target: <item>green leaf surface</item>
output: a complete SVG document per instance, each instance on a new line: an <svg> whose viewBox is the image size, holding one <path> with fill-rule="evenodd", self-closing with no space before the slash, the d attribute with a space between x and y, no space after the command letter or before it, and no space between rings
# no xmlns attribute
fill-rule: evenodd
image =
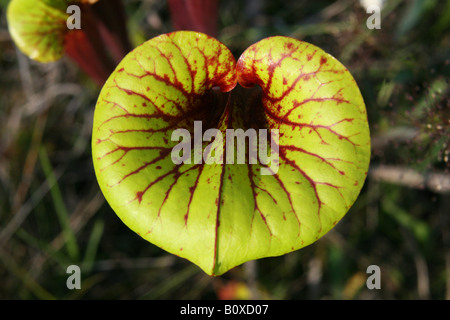
<svg viewBox="0 0 450 320"><path fill-rule="evenodd" d="M61 58L64 52L64 38L67 31L66 21L69 15L66 12L67 4L65 0L12 0L8 7L7 13L8 27L11 35L18 48L25 54L32 59L41 62L50 62L55 61Z"/></svg>
<svg viewBox="0 0 450 320"><path fill-rule="evenodd" d="M167 251L190 260L211 275L219 275L249 260L285 254L311 244L328 232L345 214L357 198L366 177L370 155L370 138L365 106L357 85L348 70L334 58L311 44L287 37L271 37L254 44L243 53L237 63L229 50L215 39L201 33L182 31L159 36L146 42L127 55L112 74L101 91L95 111L92 145L94 166L99 184L108 202L123 222L142 237ZM246 133L266 129L269 137L265 145L259 139L258 150L266 147L268 155L275 155L269 163L261 161L251 162L250 139L245 147L245 163L228 162L232 150L238 160L240 144L227 135L227 129L241 129ZM184 129L194 139L186 141L195 149L188 161L177 165L172 158L172 150L181 142L171 137L176 129ZM222 139L205 139L210 128L218 129ZM202 123L200 139L194 123ZM205 156L199 161L197 149Z"/></svg>

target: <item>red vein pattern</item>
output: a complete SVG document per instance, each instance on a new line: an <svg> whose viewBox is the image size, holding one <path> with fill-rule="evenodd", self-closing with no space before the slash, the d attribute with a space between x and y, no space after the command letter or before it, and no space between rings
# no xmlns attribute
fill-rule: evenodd
<svg viewBox="0 0 450 320"><path fill-rule="evenodd" d="M172 253L191 260L209 274L218 275L248 260L283 254L311 244L331 229L345 214L356 199L365 179L370 155L370 140L364 103L355 82L346 68L332 57L313 45L285 37L275 37L262 40L246 50L237 63L224 45L206 35L192 32L176 32L151 39L129 54L117 68L103 88L96 106L92 144L94 163L99 183L110 205L128 226L149 241ZM193 121L202 121L204 128L217 128L223 135L223 154L226 159L227 129L259 129L278 130L280 139L268 141L268 151L276 143L278 147L279 169L275 170L268 164L185 163L178 166L171 161L171 149L179 143L170 139L176 128L184 128L194 136ZM262 168L273 174L261 175ZM202 154L209 142L203 142ZM223 93L215 91L218 86Z"/></svg>
<svg viewBox="0 0 450 320"><path fill-rule="evenodd" d="M67 31L66 21L68 17L66 13L41 1L20 2L16 1L9 4L8 9L8 27L15 42L21 50L31 58L41 62L48 62L57 60L63 55L64 49L64 38Z"/></svg>

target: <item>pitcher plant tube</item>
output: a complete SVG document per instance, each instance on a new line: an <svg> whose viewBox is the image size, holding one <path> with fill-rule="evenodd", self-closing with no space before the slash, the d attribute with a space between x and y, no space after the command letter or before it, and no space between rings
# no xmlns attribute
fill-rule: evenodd
<svg viewBox="0 0 450 320"><path fill-rule="evenodd" d="M191 31L176 31L147 41L128 54L120 63L102 88L95 108L92 142L93 161L99 185L111 207L125 224L143 238L169 252L189 260L210 275L220 275L249 260L282 255L312 244L337 224L355 202L366 178L370 157L370 137L365 105L358 87L350 72L336 59L314 45L284 36L269 37L254 44L244 51L237 62L225 45L208 35ZM202 123L203 135L211 128L222 132L221 151L226 157L227 129L278 131L278 171L261 175L261 169L272 170L268 163L229 163L222 161L173 163L171 151L180 142L173 138L174 130L183 129L194 135L194 123ZM215 139L211 136L200 143L205 157L214 156L214 152L205 152ZM269 138L264 148L269 154L274 141ZM251 145L246 143L247 154Z"/></svg>
<svg viewBox="0 0 450 320"><path fill-rule="evenodd" d="M174 30L178 31L181 30L187 30L201 32L217 38L218 30L218 18L219 0L168 0L168 4Z"/></svg>
<svg viewBox="0 0 450 320"><path fill-rule="evenodd" d="M98 84L102 86L115 67L132 48L127 33L123 5L121 0L75 0L71 1L63 0L13 0L9 3L7 13L8 27L11 35L18 48L31 59L44 63L57 61L66 55L76 62L82 70ZM68 11L71 5L76 5L79 10L80 28L68 29L68 21L71 15Z"/></svg>

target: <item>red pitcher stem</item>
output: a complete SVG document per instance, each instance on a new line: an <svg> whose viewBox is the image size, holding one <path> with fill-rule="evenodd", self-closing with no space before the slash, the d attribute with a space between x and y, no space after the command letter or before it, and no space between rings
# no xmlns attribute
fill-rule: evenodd
<svg viewBox="0 0 450 320"><path fill-rule="evenodd" d="M82 5L82 26L81 30L70 30L65 37L65 46L66 54L78 64L82 70L92 78L98 85L103 85L115 67L115 65L108 54L102 41L101 37L97 28L96 19L92 13L91 7L87 5Z"/></svg>
<svg viewBox="0 0 450 320"><path fill-rule="evenodd" d="M218 32L217 31L219 0L169 0L168 2L173 24L175 30L188 30L202 32L214 37L216 37Z"/></svg>

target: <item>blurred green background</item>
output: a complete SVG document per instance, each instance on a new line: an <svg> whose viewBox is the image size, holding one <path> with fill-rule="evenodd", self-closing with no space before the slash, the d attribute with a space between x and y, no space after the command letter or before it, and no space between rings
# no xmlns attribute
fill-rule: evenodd
<svg viewBox="0 0 450 320"><path fill-rule="evenodd" d="M367 106L372 139L372 161L367 181L356 203L335 229L311 246L281 257L268 258L246 263L217 278L208 277L197 267L182 259L169 254L138 237L119 220L104 200L96 181L91 161L90 142L93 111L100 89L68 59L45 65L31 61L17 50L9 35L5 15L8 0L0 0L0 299L240 299L450 299L450 167L449 163L450 143L450 1L424 0L387 0L381 14L381 29L368 30L366 23L369 15L359 1L253 0L247 1L221 0L219 15L219 39L227 45L237 57L250 45L269 35L286 35L313 43L339 59L352 73L360 87ZM125 0L130 36L135 46L159 34L172 31L167 2L160 0ZM68 290L66 268L74 263L82 268L81 290ZM369 290L366 286L368 265L378 265L381 270L381 290Z"/></svg>

